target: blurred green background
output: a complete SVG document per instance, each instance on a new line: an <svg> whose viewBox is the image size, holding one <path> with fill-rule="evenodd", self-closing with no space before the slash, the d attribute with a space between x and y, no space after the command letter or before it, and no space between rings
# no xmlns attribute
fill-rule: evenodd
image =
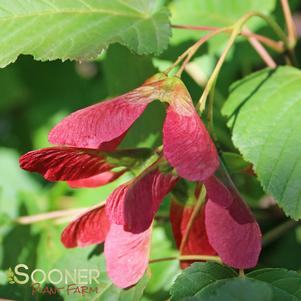
<svg viewBox="0 0 301 301"><path fill-rule="evenodd" d="M92 247L83 249L65 250L60 241L60 233L69 221L63 218L53 219L22 226L18 221L18 217L38 214L51 211L90 207L104 200L112 190L127 179L127 175L104 187L96 189L71 189L64 183L48 183L39 176L22 171L18 165L18 157L27 151L48 146L47 138L48 130L70 112L120 94L138 86L151 75L167 66L190 45L197 37L175 32L169 48L158 58L136 56L123 46L113 45L94 62L75 63L71 62L37 62L28 56L21 56L17 62L0 71L0 251L0 297L19 300L83 300L79 297L61 295L51 296L32 296L30 286L7 283L6 271L20 262L27 264L32 270L37 267L47 270L54 268L68 268L96 266L101 270L101 293L92 300L132 300L133 291L122 291L111 285L105 273L105 265L101 249ZM215 122L218 138L224 152L230 152L228 164L236 183L256 214L264 232L287 220L277 208L262 209L263 190L253 176L236 173L235 166L241 159L232 145L230 135L219 112L220 107L227 96L229 85L236 80L264 66L255 52L244 39L240 39L231 52L218 79L215 97ZM301 269L301 228L295 225L275 242L269 243L264 249L260 262L261 266L274 266L291 268L297 270ZM155 102L150 106L130 130L121 147L134 147L139 146L154 147L161 144L161 130L164 117L164 107ZM183 79L195 102L200 97L204 85L218 57L223 41L218 41L213 50L206 46L202 47L195 59L189 64ZM151 264L152 277L141 281L140 288L147 284L142 300L168 300L168 291L172 282L179 271L178 263L174 261ZM152 258L168 257L177 255L168 220L168 197L160 209L153 236ZM282 25L283 20L278 3L271 12ZM171 3L171 9L177 21L181 21L180 11ZM300 12L300 1L291 1L296 15ZM258 31L273 37L272 33L263 25ZM278 63L283 63L283 56L273 54ZM301 62L300 42L296 50Z"/></svg>

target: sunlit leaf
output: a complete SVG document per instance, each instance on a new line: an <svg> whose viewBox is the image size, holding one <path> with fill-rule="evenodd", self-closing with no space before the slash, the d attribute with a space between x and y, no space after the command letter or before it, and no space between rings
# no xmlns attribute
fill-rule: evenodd
<svg viewBox="0 0 301 301"><path fill-rule="evenodd" d="M240 151L245 159L253 164L254 169L266 192L274 196L287 215L297 219L301 217L301 190L300 186L301 168L300 154L301 150L301 125L300 121L301 107L301 71L291 67L279 67L275 71L267 69L251 75L233 85L229 98L226 102L222 112L228 117L228 124L233 133L233 142Z"/></svg>
<svg viewBox="0 0 301 301"><path fill-rule="evenodd" d="M31 54L38 60L71 59L84 60L94 58L111 43L118 42L141 54L154 53L159 54L167 45L170 34L168 16L168 11L164 8L157 8L156 1L144 0L140 1L132 0L125 1L85 0L81 1L59 0L42 1L38 0L26 0L21 2L17 0L3 1L0 5L0 68L12 62L21 54Z"/></svg>

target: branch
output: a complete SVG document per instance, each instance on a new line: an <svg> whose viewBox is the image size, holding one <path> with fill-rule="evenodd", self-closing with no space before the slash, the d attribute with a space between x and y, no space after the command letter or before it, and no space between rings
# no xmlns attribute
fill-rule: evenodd
<svg viewBox="0 0 301 301"><path fill-rule="evenodd" d="M22 216L16 219L16 223L25 225L43 221L51 219L55 219L71 217L77 216L82 214L97 207L101 207L105 205L105 203L102 203L97 205L90 208L83 208L71 209L55 211L43 213L35 215L27 216Z"/></svg>
<svg viewBox="0 0 301 301"><path fill-rule="evenodd" d="M264 62L265 62L267 66L273 68L273 69L277 67L277 65L273 59L262 45L255 37L250 35L248 38L248 40L255 50L259 55ZM246 32L251 33L248 29L245 29Z"/></svg>
<svg viewBox="0 0 301 301"><path fill-rule="evenodd" d="M285 19L288 34L288 38L291 49L292 47L293 49L295 45L297 40L297 36L296 29L292 16L290 8L288 2L288 0L281 0L281 3Z"/></svg>
<svg viewBox="0 0 301 301"><path fill-rule="evenodd" d="M282 42L280 41L276 41L265 36L243 30L242 30L240 34L241 35L250 38L248 37L253 37L267 46L280 53L284 51L284 47ZM180 29L188 30L209 31L214 31L220 29L220 27L207 26L203 26L183 25L172 25L173 28ZM224 32L229 33L231 33L231 29L225 29Z"/></svg>
<svg viewBox="0 0 301 301"><path fill-rule="evenodd" d="M217 30L216 30L209 33L204 36L192 46L189 49L189 51L185 60L180 68L176 74L176 76L180 77L185 67L192 57L200 47L202 45L211 38L216 35L224 31L226 29L222 28Z"/></svg>
<svg viewBox="0 0 301 301"><path fill-rule="evenodd" d="M199 101L199 106L200 112L203 112L205 108L207 98L209 93L214 86L223 64L225 60L228 53L235 42L237 36L241 33L244 26L251 18L255 17L259 17L265 20L273 30L279 37L284 43L287 50L288 43L287 38L285 34L279 25L271 18L259 12L249 12L241 17L231 28L231 34L221 55L208 81L201 97Z"/></svg>

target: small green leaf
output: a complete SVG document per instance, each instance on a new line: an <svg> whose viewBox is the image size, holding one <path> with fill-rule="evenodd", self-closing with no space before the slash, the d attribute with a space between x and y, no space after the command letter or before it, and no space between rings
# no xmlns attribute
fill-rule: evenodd
<svg viewBox="0 0 301 301"><path fill-rule="evenodd" d="M300 184L301 172L301 124L300 120L301 112L301 71L291 67L280 67L275 70L266 69L250 75L232 86L230 95L223 108L223 114L228 117L228 125L232 130L232 138L235 145L240 151L245 159L254 165L254 169L265 191L274 196L287 215L297 219L301 217L301 188Z"/></svg>
<svg viewBox="0 0 301 301"><path fill-rule="evenodd" d="M138 1L134 0L113 0L109 1L103 0L83 0L79 1L59 0L26 0L22 1L12 0L0 3L0 67L4 67L10 63L14 62L20 54L28 54L39 60L69 59L84 60L96 58L98 54L110 44L117 42L126 46L140 54L159 53L167 47L170 34L170 27L168 18L169 14L166 8L158 8L157 1L147 0Z"/></svg>

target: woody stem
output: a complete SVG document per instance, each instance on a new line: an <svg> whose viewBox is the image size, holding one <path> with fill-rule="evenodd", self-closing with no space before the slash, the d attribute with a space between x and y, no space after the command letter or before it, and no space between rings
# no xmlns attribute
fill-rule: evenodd
<svg viewBox="0 0 301 301"><path fill-rule="evenodd" d="M254 49L265 63L268 67L272 68L276 68L277 65L273 59L269 54L265 48L263 46L259 40L254 37L250 36L248 38L249 43L251 44ZM251 32L247 29L246 30L247 32Z"/></svg>
<svg viewBox="0 0 301 301"><path fill-rule="evenodd" d="M56 219L64 217L73 216L77 216L87 211L97 207L101 208L105 205L105 201L104 203L98 204L97 206L90 208L81 208L73 209L61 210L43 213L35 215L27 216L22 216L16 219L16 223L25 225L27 224L31 224L51 219Z"/></svg>

